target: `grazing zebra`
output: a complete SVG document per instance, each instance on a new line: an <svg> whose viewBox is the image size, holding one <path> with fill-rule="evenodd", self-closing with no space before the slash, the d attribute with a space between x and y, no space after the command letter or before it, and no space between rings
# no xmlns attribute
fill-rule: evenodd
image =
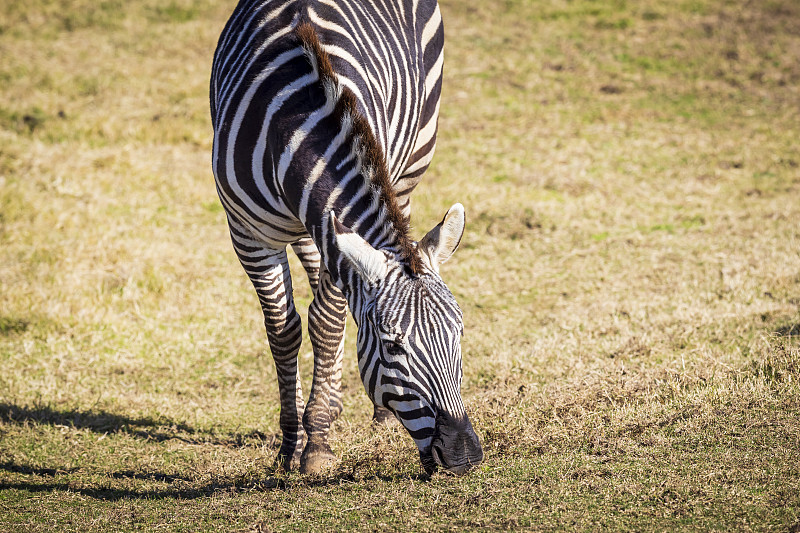
<svg viewBox="0 0 800 533"><path fill-rule="evenodd" d="M213 164L218 193L227 215L233 246L258 295L277 372L281 402L280 424L283 438L277 461L286 469L300 465L301 472L318 472L336 461L327 441L330 425L342 410L340 390L345 319L348 305L358 326L357 347L359 372L378 419L394 414L416 442L425 471L432 472L438 465L453 473L462 473L483 461L483 452L460 397L462 312L438 273L439 265L451 256L460 242L465 222L463 206L454 204L441 222L417 243L409 236L410 194L429 165L434 152L442 75L443 31L437 0L240 0L218 41L211 77L211 112L214 129ZM301 320L294 306L286 247L291 245L307 272L314 295L309 311L309 334L314 350L314 371L309 403L304 406L297 361L301 338Z"/></svg>

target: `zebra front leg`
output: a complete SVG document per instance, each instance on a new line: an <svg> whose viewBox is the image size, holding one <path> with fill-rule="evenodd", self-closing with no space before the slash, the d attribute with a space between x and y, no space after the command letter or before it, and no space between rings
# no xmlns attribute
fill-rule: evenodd
<svg viewBox="0 0 800 533"><path fill-rule="evenodd" d="M305 441L305 435L302 425L304 402L298 368L298 354L302 338L302 321L295 308L292 295L292 283L286 250L276 250L264 247L260 242L249 236L243 228L231 222L231 234L235 250L256 291L262 308L267 335L277 374L280 397L280 426L283 437L276 464L286 470L296 468L299 464Z"/></svg>
<svg viewBox="0 0 800 533"><path fill-rule="evenodd" d="M289 265L284 251L283 256L284 262L267 271L262 277L263 281L262 290L257 289L264 314L268 339L275 364L279 387L281 408L280 413L280 426L283 437L276 463L286 470L298 468L305 441L305 436L302 424L304 403L298 365L298 354L302 339L302 321L294 306Z"/></svg>
<svg viewBox="0 0 800 533"><path fill-rule="evenodd" d="M298 241L292 245L293 250L300 261L307 275L310 286L311 286L312 294L316 293L320 278L321 264L321 256L314 242L309 236Z"/></svg>
<svg viewBox="0 0 800 533"><path fill-rule="evenodd" d="M317 248L310 236L301 240L291 245L307 274L312 293L316 293L320 278L321 266L321 257ZM341 386L343 351L343 343L341 343L334 361L333 374L331 381L330 402L331 416L334 421L340 415L343 409Z"/></svg>
<svg viewBox="0 0 800 533"><path fill-rule="evenodd" d="M303 417L303 423L308 440L301 458L301 473L317 473L333 465L336 459L328 443L328 436L331 424L342 408L334 408L332 404L341 406L341 392L334 392L334 381L341 382L341 362L347 305L343 294L333 283L327 272L323 270L318 288L309 310L309 335L314 349L314 371L312 387L308 404Z"/></svg>
<svg viewBox="0 0 800 533"><path fill-rule="evenodd" d="M329 399L332 421L337 419L343 410L342 393L341 387L342 385L342 374L344 347L344 325L343 323L342 338L334 360L331 380L330 401ZM345 318L346 316L346 308L345 310Z"/></svg>

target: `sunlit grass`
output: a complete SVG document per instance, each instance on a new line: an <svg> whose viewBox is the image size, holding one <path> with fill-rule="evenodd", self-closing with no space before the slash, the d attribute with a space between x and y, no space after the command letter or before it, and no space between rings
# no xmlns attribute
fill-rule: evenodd
<svg viewBox="0 0 800 533"><path fill-rule="evenodd" d="M8 2L0 15L0 530L330 530L334 525L362 529L599 529L795 530L800 522L800 237L800 107L800 7L788 0L741 5L719 1L566 1L442 2L448 44L439 141L435 162L413 198L415 235L421 236L456 200L466 205L468 228L461 247L442 272L464 311L464 396L488 454L485 465L465 478L423 477L413 443L402 431L373 427L354 358L353 325L349 324L344 380L346 413L336 424L332 444L342 463L321 479L275 472L270 465L279 443L277 387L256 298L232 251L210 169L211 134L206 87L215 41L233 5L208 2L33 2ZM301 350L301 371L308 388L313 356L307 339ZM294 295L303 314L312 297L306 282L297 281Z"/></svg>

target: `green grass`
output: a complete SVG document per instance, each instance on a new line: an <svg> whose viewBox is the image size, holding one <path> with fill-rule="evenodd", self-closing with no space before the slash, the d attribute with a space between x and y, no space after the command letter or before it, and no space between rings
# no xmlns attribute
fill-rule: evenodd
<svg viewBox="0 0 800 533"><path fill-rule="evenodd" d="M105 2L9 2L0 11L0 384L0 529L9 531L204 530L459 529L796 531L800 526L800 212L799 6L790 0L742 4L716 0L442 2L448 44L438 153L413 202L415 233L420 237L457 200L467 207L467 234L443 274L465 313L463 395L486 452L486 463L466 477L424 476L411 439L396 428L374 428L354 357L354 326L349 324L344 380L345 414L335 425L332 446L342 462L322 478L275 472L270 465L279 445L277 386L256 298L230 247L210 168L211 130L207 107L207 84L213 48L233 3L179 1ZM297 282L294 293L302 313L311 301L307 283ZM308 388L312 358L307 338L299 358Z"/></svg>

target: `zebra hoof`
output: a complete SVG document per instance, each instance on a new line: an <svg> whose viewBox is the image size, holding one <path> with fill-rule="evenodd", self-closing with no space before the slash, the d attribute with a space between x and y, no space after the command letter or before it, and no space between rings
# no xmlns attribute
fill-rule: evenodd
<svg viewBox="0 0 800 533"><path fill-rule="evenodd" d="M338 461L331 449L326 443L317 443L309 442L306 446L301 458L300 465L300 470L301 474L319 474L331 469Z"/></svg>
<svg viewBox="0 0 800 533"><path fill-rule="evenodd" d="M389 427L398 425L400 424L399 420L395 417L393 413L387 409L382 407L375 406L373 416L373 423Z"/></svg>
<svg viewBox="0 0 800 533"><path fill-rule="evenodd" d="M276 467L280 467L285 471L290 471L295 470L300 466L303 449L303 442L299 442L293 445L285 447L282 445L276 458L274 463Z"/></svg>

